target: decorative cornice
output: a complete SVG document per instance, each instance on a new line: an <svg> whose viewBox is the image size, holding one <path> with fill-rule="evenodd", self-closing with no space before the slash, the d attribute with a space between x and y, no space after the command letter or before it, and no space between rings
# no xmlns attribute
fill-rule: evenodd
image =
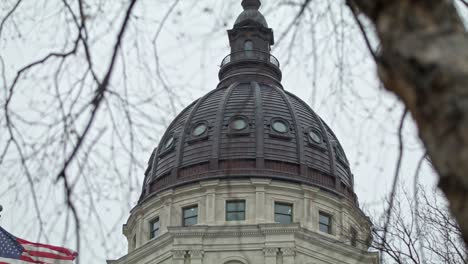
<svg viewBox="0 0 468 264"><path fill-rule="evenodd" d="M267 247L263 249L264 255L268 257L276 257L278 250L278 248L268 247Z"/></svg>
<svg viewBox="0 0 468 264"><path fill-rule="evenodd" d="M203 258L204 251L202 250L190 250L189 252L191 259L199 259Z"/></svg>
<svg viewBox="0 0 468 264"><path fill-rule="evenodd" d="M295 252L296 252L295 248L291 248L293 247L289 248L281 248L282 255L285 256L295 256Z"/></svg>
<svg viewBox="0 0 468 264"><path fill-rule="evenodd" d="M186 251L184 250L172 250L172 255L173 259L184 259L186 254Z"/></svg>

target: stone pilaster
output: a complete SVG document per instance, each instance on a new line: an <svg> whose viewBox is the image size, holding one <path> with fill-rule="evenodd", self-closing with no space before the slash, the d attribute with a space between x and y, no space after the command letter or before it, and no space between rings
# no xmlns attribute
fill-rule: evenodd
<svg viewBox="0 0 468 264"><path fill-rule="evenodd" d="M203 250L191 250L189 251L190 259L190 263L193 264L202 264L203 262L203 254L204 254Z"/></svg>
<svg viewBox="0 0 468 264"><path fill-rule="evenodd" d="M168 198L168 199L164 201L163 211L162 209L163 214L160 215L160 234L167 232L168 228L166 227L171 226L172 216L172 198Z"/></svg>
<svg viewBox="0 0 468 264"><path fill-rule="evenodd" d="M256 222L259 223L264 223L265 221L265 187L263 186L257 186L256 189Z"/></svg>
<svg viewBox="0 0 468 264"><path fill-rule="evenodd" d="M172 253L172 264L184 264L184 262L186 251L184 250L173 250Z"/></svg>
<svg viewBox="0 0 468 264"><path fill-rule="evenodd" d="M210 225L211 224L215 224L215 210L216 196L214 188L213 189L207 190L205 206L205 218L206 224Z"/></svg>
<svg viewBox="0 0 468 264"><path fill-rule="evenodd" d="M219 183L219 180L215 180L211 181L201 182L200 184L205 190L205 196L204 213L203 211L204 216L203 219L205 224L210 225L214 225L216 221L216 188ZM199 213L203 213L200 210Z"/></svg>
<svg viewBox="0 0 468 264"><path fill-rule="evenodd" d="M295 258L295 249L293 248L281 248L281 250L283 258L283 264L294 264Z"/></svg>
<svg viewBox="0 0 468 264"><path fill-rule="evenodd" d="M277 262L277 258L278 248L264 248L265 260L265 264L276 264Z"/></svg>

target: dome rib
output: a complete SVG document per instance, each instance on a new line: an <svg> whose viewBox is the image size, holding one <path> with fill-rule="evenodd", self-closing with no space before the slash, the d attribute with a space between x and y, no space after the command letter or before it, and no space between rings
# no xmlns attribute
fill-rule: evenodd
<svg viewBox="0 0 468 264"><path fill-rule="evenodd" d="M287 105L291 114L292 121L295 128L296 139L297 149L298 158L298 162L300 165L300 169L301 173L305 174L306 172L306 167L304 163L305 158L304 155L304 141L301 135L302 135L302 128L299 122L298 121L298 117L296 111L296 110L290 101L287 95L283 89L279 87L275 87L280 93Z"/></svg>
<svg viewBox="0 0 468 264"><path fill-rule="evenodd" d="M240 82L233 82L227 89L219 105L218 110L218 114L214 126L212 153L210 163L210 169L217 169L219 165L220 144L222 133L222 128L223 124L224 114L228 100L233 90Z"/></svg>
<svg viewBox="0 0 468 264"><path fill-rule="evenodd" d="M162 143L163 145L165 139L167 139L168 135L173 134L176 136L176 125L179 123L184 123L186 119L185 115L186 115L188 111L190 111L193 106L199 101L197 100L193 102L187 107L178 114L175 119L171 122L166 131L161 139L161 140L157 149L157 153L154 158L154 162L153 162L151 175L152 177L152 181L158 177L157 173L159 166L158 166L161 155L164 151L163 150ZM175 145L176 144L178 144L179 139L176 139Z"/></svg>
<svg viewBox="0 0 468 264"><path fill-rule="evenodd" d="M196 104L193 106L189 114L186 119L185 123L181 132L180 139L180 143L177 148L176 153L174 170L173 171L173 175L177 176L178 169L182 163L183 157L183 153L185 145L186 140L186 136L192 124L192 119L202 103L209 97L214 93L216 92L216 90L212 90L204 96L197 100Z"/></svg>
<svg viewBox="0 0 468 264"><path fill-rule="evenodd" d="M327 129L322 121L322 120L315 112L312 108L301 99L295 95L291 93L286 91L286 93L290 96L294 98L306 108L310 111L317 121L319 125L320 129L320 131L326 141L330 164L330 174L337 178L338 178L336 171L335 165L336 167L334 155L333 148L331 144L331 141L328 135Z"/></svg>
<svg viewBox="0 0 468 264"><path fill-rule="evenodd" d="M261 89L257 81L251 81L251 85L254 90L255 102L255 114L256 118L255 122L256 126L256 140L257 138L256 147L256 167L260 169L264 169L265 165L264 152L264 135L265 131L264 126L264 118L262 102Z"/></svg>

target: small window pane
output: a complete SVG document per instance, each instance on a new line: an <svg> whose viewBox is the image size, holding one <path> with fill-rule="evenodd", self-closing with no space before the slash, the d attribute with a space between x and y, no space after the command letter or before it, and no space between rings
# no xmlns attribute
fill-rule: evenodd
<svg viewBox="0 0 468 264"><path fill-rule="evenodd" d="M245 220L245 201L227 201L226 204L226 220L229 221L238 221Z"/></svg>
<svg viewBox="0 0 468 264"><path fill-rule="evenodd" d="M245 212L228 212L227 215L227 221L240 221L245 220Z"/></svg>
<svg viewBox="0 0 468 264"><path fill-rule="evenodd" d="M275 214L275 222L283 224L288 224L292 223L292 219L291 215L287 215Z"/></svg>
<svg viewBox="0 0 468 264"><path fill-rule="evenodd" d="M166 139L164 146L165 149L167 149L171 147L173 145L174 141L174 137L172 136L170 136L170 137Z"/></svg>
<svg viewBox="0 0 468 264"><path fill-rule="evenodd" d="M273 125L273 128L276 132L281 133L286 133L288 130L288 126L284 123L286 122L280 121L274 121L272 127Z"/></svg>
<svg viewBox="0 0 468 264"><path fill-rule="evenodd" d="M150 222L150 239L154 238L158 236L160 224L159 222L159 218L156 218Z"/></svg>
<svg viewBox="0 0 468 264"><path fill-rule="evenodd" d="M194 129L193 128L192 135L197 137L198 136L202 136L200 135L204 134L207 129L207 125L204 123L200 123L202 124L198 124Z"/></svg>
<svg viewBox="0 0 468 264"><path fill-rule="evenodd" d="M249 50L253 50L253 42L250 40L248 40L244 42L244 50L249 51Z"/></svg>
<svg viewBox="0 0 468 264"><path fill-rule="evenodd" d="M183 211L183 225L185 226L189 226L197 224L198 220L198 206L191 206L193 207L184 208Z"/></svg>
<svg viewBox="0 0 468 264"><path fill-rule="evenodd" d="M327 233L331 233L328 225L320 224L320 231L323 232Z"/></svg>
<svg viewBox="0 0 468 264"><path fill-rule="evenodd" d="M331 234L331 216L321 212L319 214L319 227L320 231L330 234Z"/></svg>
<svg viewBox="0 0 468 264"><path fill-rule="evenodd" d="M322 224L329 225L330 221L330 217L326 215L320 214L320 223Z"/></svg>
<svg viewBox="0 0 468 264"><path fill-rule="evenodd" d="M184 226L191 226L197 224L198 219L196 218L198 217L190 217L192 218L188 218L184 219Z"/></svg>
<svg viewBox="0 0 468 264"><path fill-rule="evenodd" d="M243 118L236 118L232 120L230 124L230 127L235 130L242 130L246 128L247 127L247 123L245 119Z"/></svg>
<svg viewBox="0 0 468 264"><path fill-rule="evenodd" d="M285 214L290 215L292 214L292 206L290 205L278 203L275 203L275 213Z"/></svg>
<svg viewBox="0 0 468 264"><path fill-rule="evenodd" d="M243 201L228 201L227 204L227 211L244 211L245 209L245 202Z"/></svg>
<svg viewBox="0 0 468 264"><path fill-rule="evenodd" d="M196 207L193 207L189 208L185 208L184 211L184 218L196 216L198 215L198 208Z"/></svg>
<svg viewBox="0 0 468 264"><path fill-rule="evenodd" d="M275 222L277 222L283 224L288 224L292 223L292 208L293 208L291 204L277 203L275 203Z"/></svg>
<svg viewBox="0 0 468 264"><path fill-rule="evenodd" d="M312 130L312 131L309 132L309 136L312 141L318 144L320 144L322 141L322 139L320 135L317 131Z"/></svg>

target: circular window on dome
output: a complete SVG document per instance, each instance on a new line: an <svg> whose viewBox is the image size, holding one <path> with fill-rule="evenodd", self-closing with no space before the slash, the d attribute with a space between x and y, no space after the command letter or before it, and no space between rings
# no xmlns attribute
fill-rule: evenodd
<svg viewBox="0 0 468 264"><path fill-rule="evenodd" d="M276 117L275 117L270 120L270 124L269 125L270 129L269 136L272 137L279 138L285 140L290 140L292 139L290 125L288 121L282 118Z"/></svg>
<svg viewBox="0 0 468 264"><path fill-rule="evenodd" d="M286 122L282 120L276 119L278 120L274 120L272 124L272 127L274 131L279 133L284 134L288 132L289 128Z"/></svg>
<svg viewBox="0 0 468 264"><path fill-rule="evenodd" d="M206 132L208 128L207 124L203 122L204 123L198 123L193 127L192 132L192 136L197 137L201 136L202 135Z"/></svg>
<svg viewBox="0 0 468 264"><path fill-rule="evenodd" d="M164 145L164 150L166 150L172 147L174 143L175 140L173 135L170 136L165 140Z"/></svg>
<svg viewBox="0 0 468 264"><path fill-rule="evenodd" d="M315 130L311 130L308 132L308 136L311 141L317 144L321 144L322 142L322 137L319 131Z"/></svg>
<svg viewBox="0 0 468 264"><path fill-rule="evenodd" d="M239 116L232 118L229 125L231 129L238 131L246 129L248 125L248 123L245 117Z"/></svg>

